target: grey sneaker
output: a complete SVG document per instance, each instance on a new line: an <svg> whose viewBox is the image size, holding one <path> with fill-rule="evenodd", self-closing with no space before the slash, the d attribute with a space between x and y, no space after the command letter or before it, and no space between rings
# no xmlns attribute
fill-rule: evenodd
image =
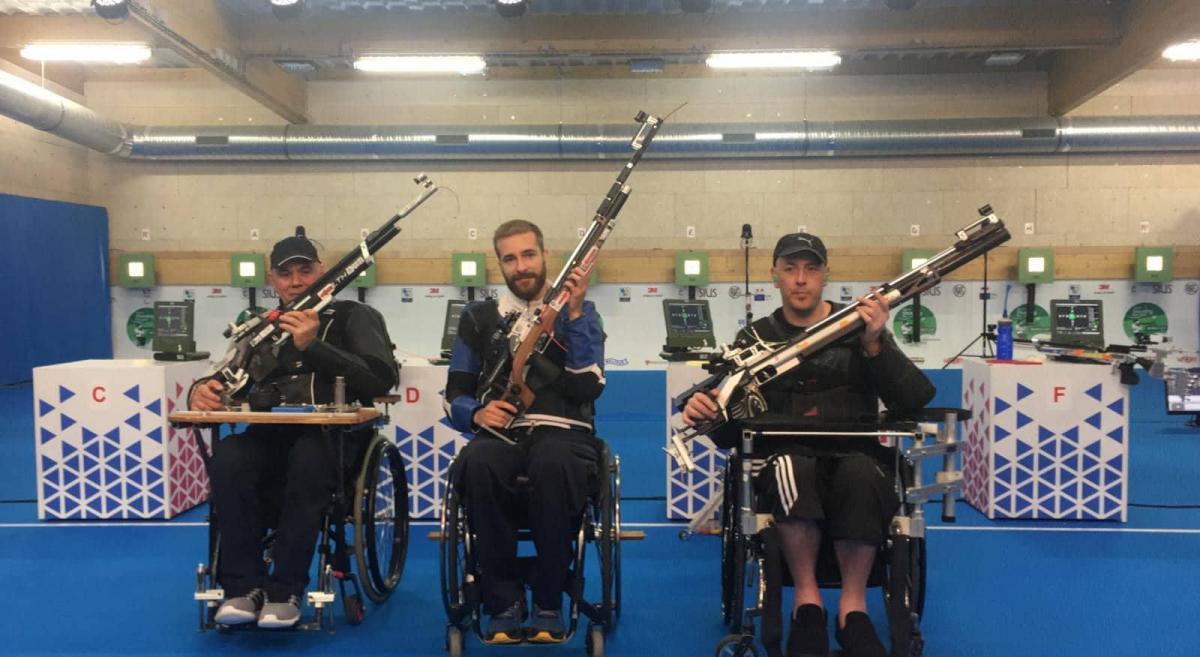
<svg viewBox="0 0 1200 657"><path fill-rule="evenodd" d="M524 600L518 600L503 612L491 615L484 633L484 639L487 644L509 644L522 642L524 638L524 632L521 625L527 615Z"/></svg>
<svg viewBox="0 0 1200 657"><path fill-rule="evenodd" d="M258 619L258 627L273 629L280 628L289 628L295 625L300 618L300 608L301 602L299 596L290 594L286 602L267 602L263 607Z"/></svg>
<svg viewBox="0 0 1200 657"><path fill-rule="evenodd" d="M219 607L214 617L214 622L223 625L237 625L253 623L258 619L259 612L264 606L266 595L264 591L256 588L244 595L225 600Z"/></svg>

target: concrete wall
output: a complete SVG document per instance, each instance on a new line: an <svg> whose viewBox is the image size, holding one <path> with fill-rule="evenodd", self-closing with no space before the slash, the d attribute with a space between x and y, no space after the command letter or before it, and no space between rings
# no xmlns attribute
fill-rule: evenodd
<svg viewBox="0 0 1200 657"><path fill-rule="evenodd" d="M762 244L801 226L827 237L833 247L885 243L909 246L942 246L947 233L971 220L977 206L990 202L1016 229L1015 245L1098 245L1194 243L1200 208L1200 154L1126 157L1021 157L877 160L645 163L634 176L634 192L611 243L614 248L734 248L741 223L751 222ZM487 232L501 221L520 216L542 224L553 247L568 247L616 173L614 163L472 163L419 167L402 163L135 163L106 159L92 168L86 193L110 209L113 248L148 250L261 249L300 222L329 248L342 249L358 238L360 228L376 226L412 196L409 175L424 169L452 192L441 195L415 216L389 252L426 254L468 248L487 250ZM367 124L627 123L638 108L664 112L685 101L690 104L675 117L685 122L1039 115L1045 113L1046 81L1040 73L977 76L760 76L657 79L527 80L492 79L333 81L310 82L309 113L314 123ZM278 118L205 74L168 72L152 83L95 80L86 85L88 105L120 120L157 124L278 123ZM1150 69L1137 74L1081 108L1080 114L1100 115L1196 112L1200 75L1186 71ZM479 245L466 241L469 227L480 231ZM249 241L251 228L261 231L260 242ZM694 240L684 237L688 226L697 228ZM1024 235L1024 223L1033 223L1034 235ZM920 225L921 237L909 237L913 225ZM142 228L150 228L150 241L142 241Z"/></svg>

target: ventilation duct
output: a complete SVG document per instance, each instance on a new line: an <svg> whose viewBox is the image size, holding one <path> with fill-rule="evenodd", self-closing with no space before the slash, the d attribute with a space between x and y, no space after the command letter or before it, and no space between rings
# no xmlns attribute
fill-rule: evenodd
<svg viewBox="0 0 1200 657"><path fill-rule="evenodd" d="M137 159L188 160L587 160L625 157L632 125L458 126L322 126L318 125L171 127L131 126L107 119L78 104L0 70L0 113L102 153ZM1080 153L1200 152L1200 117L1106 118L1034 118L1020 118L712 124L666 124L647 156L655 158L804 158L1026 155Z"/></svg>

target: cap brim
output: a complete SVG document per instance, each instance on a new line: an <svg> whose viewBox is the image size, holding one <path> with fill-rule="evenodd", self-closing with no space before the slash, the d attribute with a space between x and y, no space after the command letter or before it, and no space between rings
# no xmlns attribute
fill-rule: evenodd
<svg viewBox="0 0 1200 657"><path fill-rule="evenodd" d="M295 260L301 260L307 262L316 262L317 260L306 255L301 254L297 254L288 257L279 262L272 265L273 268L279 268Z"/></svg>

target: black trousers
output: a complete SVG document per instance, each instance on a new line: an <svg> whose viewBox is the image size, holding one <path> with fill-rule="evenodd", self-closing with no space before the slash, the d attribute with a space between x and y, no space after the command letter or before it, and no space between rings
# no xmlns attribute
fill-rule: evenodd
<svg viewBox="0 0 1200 657"><path fill-rule="evenodd" d="M814 456L792 453L773 456L756 478L755 485L762 509L771 512L776 520L797 519L819 521L832 540L855 540L879 545L883 543L890 523L900 505L893 472L877 458L869 455L846 455Z"/></svg>
<svg viewBox="0 0 1200 657"><path fill-rule="evenodd" d="M511 445L484 432L477 434L455 458L452 477L466 506L469 521L477 537L476 551L485 613L499 614L525 595L517 560L517 531L526 522L531 531L537 555L536 565L530 581L534 603L542 609L561 609L563 592L572 558L571 539L587 502L589 492L596 488L600 442L592 435L577 431L542 426L520 436L518 445ZM518 486L516 478L523 475L529 478L528 489Z"/></svg>
<svg viewBox="0 0 1200 657"><path fill-rule="evenodd" d="M287 427L260 425L215 442L211 466L212 500L220 533L220 554L218 578L229 598L243 595L253 588L265 588L271 601L286 601L288 595L301 596L309 581L309 571L325 510L339 481L337 437L316 427ZM365 443L361 433L344 435L345 464L350 467ZM278 533L272 549L273 570L268 574L263 558L262 538L269 527Z"/></svg>

